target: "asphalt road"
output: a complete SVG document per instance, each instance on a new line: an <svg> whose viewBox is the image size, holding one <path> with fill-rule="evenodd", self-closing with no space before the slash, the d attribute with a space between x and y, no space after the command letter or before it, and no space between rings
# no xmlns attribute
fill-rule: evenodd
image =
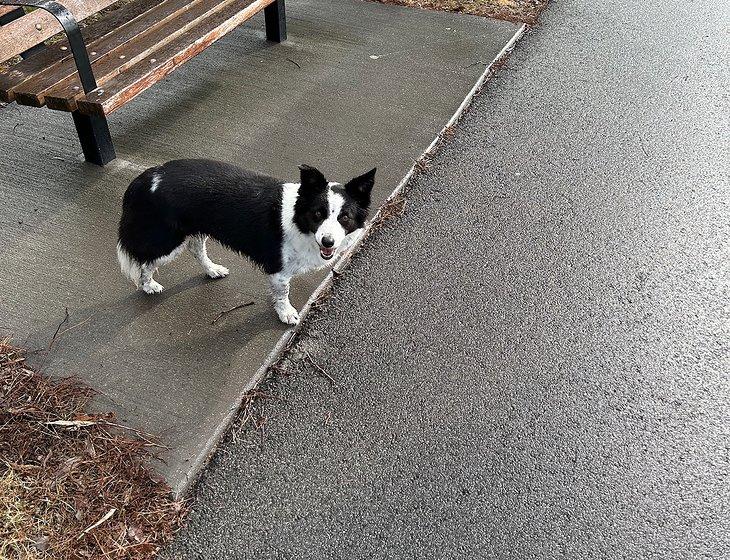
<svg viewBox="0 0 730 560"><path fill-rule="evenodd" d="M318 315L299 344L335 383L302 358L266 390L277 397L260 401L264 430L243 429L227 439L198 487L189 524L172 551L180 558L289 558L294 559L435 558L718 559L730 557L729 256L728 9L711 0L645 2L558 0L547 10L543 26L523 40L504 71L483 91L453 138L412 186L405 214L374 235L335 286L333 300Z"/></svg>

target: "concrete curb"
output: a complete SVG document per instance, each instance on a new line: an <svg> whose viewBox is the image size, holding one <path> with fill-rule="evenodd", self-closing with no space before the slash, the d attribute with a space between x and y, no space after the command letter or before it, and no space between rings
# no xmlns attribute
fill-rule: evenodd
<svg viewBox="0 0 730 560"><path fill-rule="evenodd" d="M261 383L270 367L280 358L299 332L313 306L329 290L335 276L347 267L352 257L373 230L373 225L378 223L383 216L382 211L393 199L401 194L416 172L420 164L434 154L444 137L447 130L457 124L472 102L474 97L494 74L495 65L512 51L530 26L523 24L500 52L489 64L454 114L439 132L431 143L414 163L389 196L383 202L376 213L366 225L364 231L353 245L342 254L332 268L327 276L316 288L300 312L300 324L284 332L270 353L240 394L235 403L209 440L207 446L193 459L190 471L195 474L188 478L183 486L174 490L177 496L186 496L196 483L223 436L237 415L246 396Z"/></svg>

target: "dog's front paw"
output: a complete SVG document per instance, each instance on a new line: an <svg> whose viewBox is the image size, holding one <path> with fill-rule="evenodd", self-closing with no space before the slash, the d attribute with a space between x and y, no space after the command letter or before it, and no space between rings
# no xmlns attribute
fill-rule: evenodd
<svg viewBox="0 0 730 560"><path fill-rule="evenodd" d="M155 294L159 293L163 291L163 286L154 280L150 280L150 281L142 285L142 290L147 294Z"/></svg>
<svg viewBox="0 0 730 560"><path fill-rule="evenodd" d="M211 279L216 279L223 278L229 275L229 269L221 265L214 264L205 270L207 274Z"/></svg>
<svg viewBox="0 0 730 560"><path fill-rule="evenodd" d="M300 319L298 311L290 304L279 306L276 307L276 311L279 318L283 323L290 325L297 325Z"/></svg>

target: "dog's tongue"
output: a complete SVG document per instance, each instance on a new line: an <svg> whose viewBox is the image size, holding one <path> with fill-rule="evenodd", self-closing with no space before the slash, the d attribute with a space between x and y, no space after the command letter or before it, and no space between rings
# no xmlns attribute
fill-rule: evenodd
<svg viewBox="0 0 730 560"><path fill-rule="evenodd" d="M332 257L336 249L332 248L326 248L322 247L321 250L321 255L326 258L328 258Z"/></svg>

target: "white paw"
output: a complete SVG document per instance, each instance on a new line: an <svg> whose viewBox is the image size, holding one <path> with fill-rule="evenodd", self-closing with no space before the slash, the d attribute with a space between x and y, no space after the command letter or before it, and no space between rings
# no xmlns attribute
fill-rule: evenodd
<svg viewBox="0 0 730 560"><path fill-rule="evenodd" d="M229 269L221 265L214 264L205 270L207 274L211 279L216 279L223 278L229 275Z"/></svg>
<svg viewBox="0 0 730 560"><path fill-rule="evenodd" d="M150 281L143 285L142 284L142 289L145 293L150 294L154 294L159 293L163 291L163 286L154 280L150 280Z"/></svg>
<svg viewBox="0 0 730 560"><path fill-rule="evenodd" d="M299 313L290 303L284 306L276 307L276 311L280 320L286 324L293 325L297 325L299 321Z"/></svg>

